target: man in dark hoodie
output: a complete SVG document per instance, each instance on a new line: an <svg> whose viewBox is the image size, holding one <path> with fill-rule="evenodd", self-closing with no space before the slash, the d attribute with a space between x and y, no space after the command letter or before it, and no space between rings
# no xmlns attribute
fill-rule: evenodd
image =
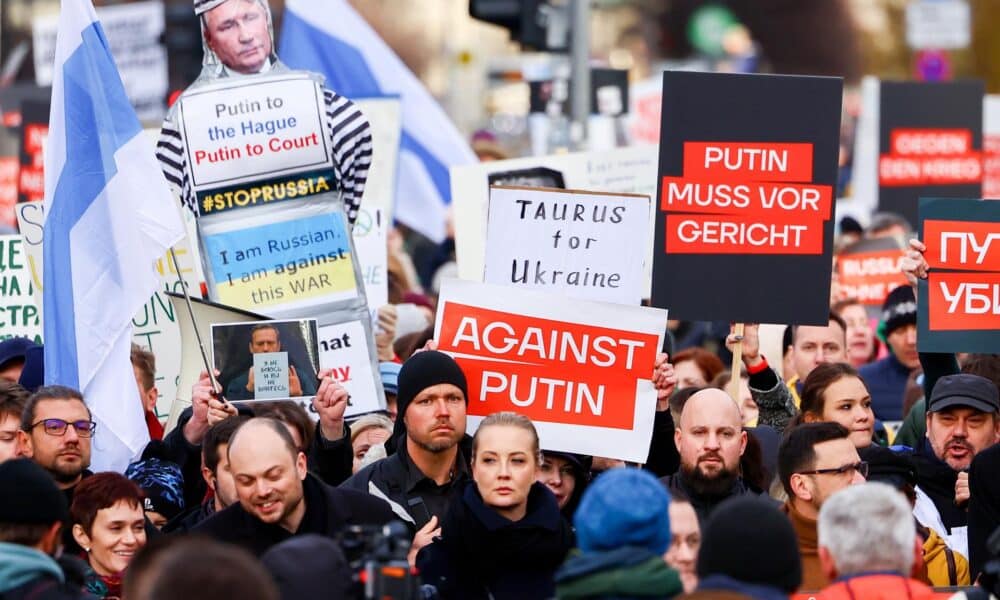
<svg viewBox="0 0 1000 600"><path fill-rule="evenodd" d="M75 559L66 558L62 564L52 558L61 552L61 530L69 515L65 498L50 476L40 466L27 459L13 459L0 465L0 508L0 595L5 599L66 600L91 597L83 592L82 563L74 564Z"/></svg>
<svg viewBox="0 0 1000 600"><path fill-rule="evenodd" d="M564 599L583 598L628 597L672 598L684 591L678 573L667 565L663 557L670 545L669 496L655 478L646 471L635 469L614 469L604 473L587 489L574 518L579 552L571 556L556 574L557 597Z"/></svg>

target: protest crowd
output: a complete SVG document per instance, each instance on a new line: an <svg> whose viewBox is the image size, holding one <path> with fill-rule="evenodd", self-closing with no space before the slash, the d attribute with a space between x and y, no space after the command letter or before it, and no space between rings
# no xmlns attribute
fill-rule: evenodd
<svg viewBox="0 0 1000 600"><path fill-rule="evenodd" d="M205 50L202 73L175 99L158 131L145 135L127 98L91 0L62 0L45 165L45 219L35 284L42 337L0 334L0 599L267 600L308 598L615 599L1000 599L1000 248L1000 206L983 200L983 174L931 174L983 152L982 85L874 82L881 87L880 150L853 158L855 173L876 162L875 209L840 215L841 78L666 71L658 145L517 159L487 130L465 141L417 80L346 2L286 1L280 54L268 0L192 0ZM155 294L178 315L178 341L168 349L143 344L132 317ZM402 196L451 194L451 212L440 211L440 234L412 244ZM392 113L365 98L413 85L396 98L395 147L384 145ZM605 180L573 178L574 161L610 170ZM433 130L455 147L442 159L420 133ZM646 165L624 185L617 163ZM365 35L374 36L374 48L341 52ZM979 119L955 114L971 96ZM176 385L176 401L157 387L166 377ZM907 180L907 160L924 170Z"/></svg>

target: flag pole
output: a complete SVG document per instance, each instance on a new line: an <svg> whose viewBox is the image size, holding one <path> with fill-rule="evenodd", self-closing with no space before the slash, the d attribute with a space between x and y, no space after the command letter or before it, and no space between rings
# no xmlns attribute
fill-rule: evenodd
<svg viewBox="0 0 1000 600"><path fill-rule="evenodd" d="M192 322L193 328L204 365L212 383L213 389L218 396L222 394L221 386L216 379L214 372L206 351L195 316L192 303L189 295L186 282L184 281L177 257L173 247L170 247L169 253L182 290L184 299Z"/></svg>

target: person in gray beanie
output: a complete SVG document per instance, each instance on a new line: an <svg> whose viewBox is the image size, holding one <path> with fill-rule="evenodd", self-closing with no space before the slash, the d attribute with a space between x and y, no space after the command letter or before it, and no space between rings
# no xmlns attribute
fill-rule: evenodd
<svg viewBox="0 0 1000 600"><path fill-rule="evenodd" d="M412 355L403 365L398 374L397 402L398 412L392 436L384 444L390 456L363 468L340 486L366 492L389 502L394 512L416 533L415 546L422 547L439 532L439 523L456 494L470 478L471 438L466 435L467 381L459 365L448 355L439 351L429 350Z"/></svg>

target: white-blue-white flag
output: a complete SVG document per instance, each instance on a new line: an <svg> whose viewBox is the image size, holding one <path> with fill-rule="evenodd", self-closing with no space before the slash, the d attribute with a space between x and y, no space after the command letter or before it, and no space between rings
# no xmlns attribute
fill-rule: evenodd
<svg viewBox="0 0 1000 600"><path fill-rule="evenodd" d="M419 80L346 0L287 0L281 36L280 56L290 67L318 72L326 76L329 88L349 98L358 98L397 95L402 99L402 130L394 218L436 241L444 239L447 206L450 202L449 167L477 162L469 145L443 110Z"/></svg>
<svg viewBox="0 0 1000 600"><path fill-rule="evenodd" d="M129 102L91 0L62 0L56 48L49 131L45 156L46 216L43 247L44 363L46 384L61 384L81 390L98 426L92 446L92 470L123 470L149 440L130 357L131 319L159 284L153 262L185 235L178 209L155 158L151 140L147 139Z"/></svg>

